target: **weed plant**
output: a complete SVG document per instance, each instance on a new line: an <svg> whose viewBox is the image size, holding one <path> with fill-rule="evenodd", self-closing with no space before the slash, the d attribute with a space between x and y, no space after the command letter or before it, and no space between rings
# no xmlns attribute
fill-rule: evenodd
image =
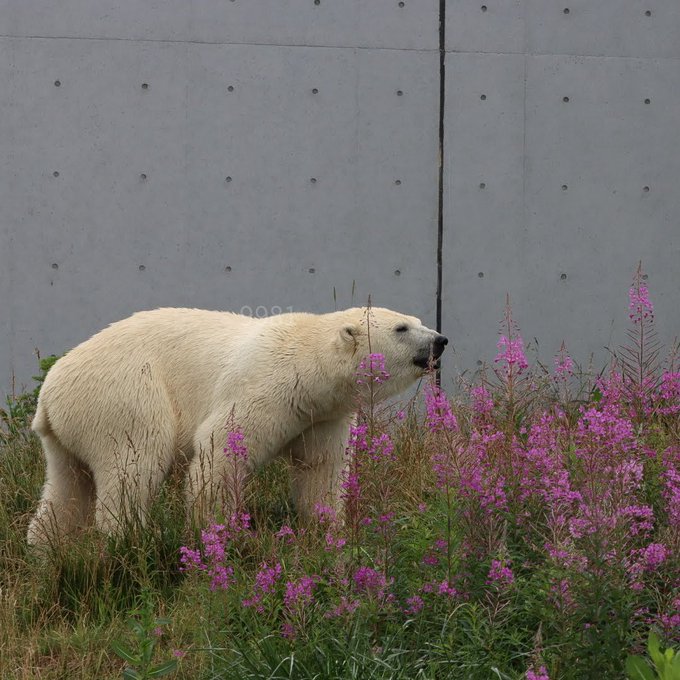
<svg viewBox="0 0 680 680"><path fill-rule="evenodd" d="M654 330L654 312L640 268L629 291L630 332L599 376L584 375L563 346L550 369L529 365L520 332L507 303L494 363L450 399L433 379L424 385L416 399L399 407L379 407L368 397L351 432L343 489L344 513L319 504L316 521L303 527L288 503L287 462L281 461L260 472L230 517L220 517L202 529L185 526L179 472L166 483L144 526L133 518L123 536L107 539L92 531L54 549L49 561L30 553L23 538L44 477L39 445L26 428L28 418L12 404L3 413L0 460L0 678L98 678L143 677L214 678L547 679L622 678L626 670L654 678L659 643L672 650L680 644L680 374L672 354L665 360ZM391 378L383 356L370 355L356 378L370 386ZM237 425L225 418L224 455L236 459L248 456ZM648 638L654 641L652 660L642 661Z"/></svg>

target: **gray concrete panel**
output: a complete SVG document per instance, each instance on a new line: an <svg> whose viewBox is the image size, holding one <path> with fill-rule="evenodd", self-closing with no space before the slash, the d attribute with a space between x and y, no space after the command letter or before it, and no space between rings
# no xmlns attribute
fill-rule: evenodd
<svg viewBox="0 0 680 680"><path fill-rule="evenodd" d="M635 0L506 0L502 2L480 0L476 2L448 2L446 13L446 50L457 52L556 54L591 56L679 58L680 54L680 4L675 0L656 0L646 3Z"/></svg>
<svg viewBox="0 0 680 680"><path fill-rule="evenodd" d="M525 6L526 0L502 0L456 1L448 0L446 8L446 51L458 52L507 53L523 53L525 49L526 35Z"/></svg>
<svg viewBox="0 0 680 680"><path fill-rule="evenodd" d="M487 360L494 345L506 292L521 305L527 248L523 196L524 132L524 57L520 55L447 54L446 68L445 169L443 305L444 327L455 343L455 354L447 356L448 375L476 368L478 361Z"/></svg>
<svg viewBox="0 0 680 680"><path fill-rule="evenodd" d="M261 315L287 309L325 311L365 302L370 293L374 303L410 311L434 325L436 276L438 53L418 51L296 48L102 40L2 39L0 47L12 69L5 81L16 84L1 99L11 152L2 160L2 172L11 175L11 184L2 186L2 232L14 237L11 277L13 294L6 297L11 325L2 326L2 366L11 366L23 382L34 372L33 347L45 352L62 352L108 323L141 308L178 305L241 310Z"/></svg>
<svg viewBox="0 0 680 680"><path fill-rule="evenodd" d="M142 3L128 0L62 0L49 4L37 0L0 0L0 33L4 36L33 36L63 38L84 38L249 44L297 45L308 46L350 46L401 49L438 49L438 0L342 0L247 0L203 0L199 3L182 0L146 0Z"/></svg>
<svg viewBox="0 0 680 680"><path fill-rule="evenodd" d="M653 57L680 58L680 3L676 0L656 0L645 2L638 0L524 0L526 7L526 23L527 49L529 53L556 54L622 57Z"/></svg>
<svg viewBox="0 0 680 680"><path fill-rule="evenodd" d="M525 299L532 311L531 329L553 352L563 338L573 344L578 357L622 341L628 319L627 292L631 277L640 259L648 273L660 332L667 343L679 332L677 304L680 294L680 195L677 190L680 173L680 139L667 133L677 125L680 113L680 71L676 61L538 56L528 58L526 108L526 181L528 266Z"/></svg>
<svg viewBox="0 0 680 680"><path fill-rule="evenodd" d="M447 57L446 157L443 316L457 342L457 353L447 365L461 371L494 359L497 328L508 292L525 340L538 346L538 358L549 363L564 339L576 359L586 364L591 354L600 368L609 356L605 348L624 342L628 321L627 290L639 260L648 273L661 339L669 346L680 333L676 306L680 295L680 194L676 191L680 170L680 140L670 132L676 127L680 108L680 70L674 60L451 53Z"/></svg>

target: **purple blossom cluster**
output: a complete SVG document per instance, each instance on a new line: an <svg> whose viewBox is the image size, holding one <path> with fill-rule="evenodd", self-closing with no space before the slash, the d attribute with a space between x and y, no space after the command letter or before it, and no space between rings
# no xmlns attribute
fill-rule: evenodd
<svg viewBox="0 0 680 680"><path fill-rule="evenodd" d="M296 640L314 618L347 620L360 614L416 617L440 607L450 611L466 602L504 604L527 587L527 572L540 584L541 610L560 623L553 628L564 633L572 626L580 639L603 623L590 621L593 583L608 591L615 589L651 623L676 636L680 621L680 600L677 596L680 547L680 444L675 416L680 414L680 373L672 370L640 380L635 389L617 364L590 385L591 400L569 401L567 384L575 382L575 364L563 346L555 358L553 376L543 374L550 398L536 399L540 381L527 362L523 340L508 308L496 358L495 378L469 387L466 401L453 404L437 383L424 389L421 436L425 471L420 492L400 497L403 418L397 418L397 433L379 421L373 409L363 410L349 432L347 470L342 483L343 514L326 505L316 505L316 526L296 530L286 523L274 533L273 546L248 578L238 572L234 558L234 540L251 535L248 515L238 513L226 524L215 524L202 533L200 549L181 548L181 568L207 574L212 591L247 584L248 592L241 600L243 607L277 616L282 636ZM401 528L424 527L415 561L419 574L402 585L398 550ZM648 323L654 317L648 291L640 278L630 290L630 308L633 324ZM370 355L360 364L359 384L379 384L389 378L382 355ZM235 460L248 456L241 432L236 428L228 434L225 452ZM526 679L549 680L545 653L535 650ZM316 562L306 563L305 542L316 541ZM566 398L556 405L555 394Z"/></svg>
<svg viewBox="0 0 680 680"><path fill-rule="evenodd" d="M362 359L359 365L357 373L357 384L361 385L372 384L381 384L385 382L390 378L390 374L387 370L385 364L386 359L384 355L379 353L371 353Z"/></svg>
<svg viewBox="0 0 680 680"><path fill-rule="evenodd" d="M234 582L234 568L230 551L231 544L237 539L250 534L250 516L245 513L234 513L226 524L212 523L208 528L201 531L201 550L189 548L183 545L180 549L180 568L186 572L197 571L204 572L210 577L210 590L227 590Z"/></svg>

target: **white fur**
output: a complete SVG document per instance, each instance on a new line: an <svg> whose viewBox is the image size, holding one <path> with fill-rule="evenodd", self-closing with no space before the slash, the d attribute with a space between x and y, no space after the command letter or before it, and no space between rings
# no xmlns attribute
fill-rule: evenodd
<svg viewBox="0 0 680 680"><path fill-rule="evenodd" d="M168 308L135 314L108 327L66 354L50 369L41 391L33 427L41 438L47 465L47 477L40 503L27 535L30 544L44 543L93 522L104 531L115 531L128 516L143 515L171 467L183 456L188 460L187 503L204 517L225 494L224 482L230 464L223 452L229 422L243 430L249 454L249 466L261 465L283 452L293 456L293 492L301 513L308 516L317 501L336 503L349 426L354 412L359 362L370 352L384 354L391 378L378 388L380 399L396 395L423 375L423 369L413 364L414 357L428 352L435 334L417 319L381 308L355 309L320 315L295 313L257 319L225 312ZM406 324L409 331L396 332L395 327Z"/></svg>

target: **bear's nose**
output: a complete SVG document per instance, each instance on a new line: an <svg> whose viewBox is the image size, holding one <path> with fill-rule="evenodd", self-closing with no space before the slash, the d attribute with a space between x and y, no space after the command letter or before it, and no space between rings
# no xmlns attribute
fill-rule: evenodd
<svg viewBox="0 0 680 680"><path fill-rule="evenodd" d="M437 358L441 356L443 352L445 347L448 343L448 337L441 335L437 335L433 340L433 357Z"/></svg>

